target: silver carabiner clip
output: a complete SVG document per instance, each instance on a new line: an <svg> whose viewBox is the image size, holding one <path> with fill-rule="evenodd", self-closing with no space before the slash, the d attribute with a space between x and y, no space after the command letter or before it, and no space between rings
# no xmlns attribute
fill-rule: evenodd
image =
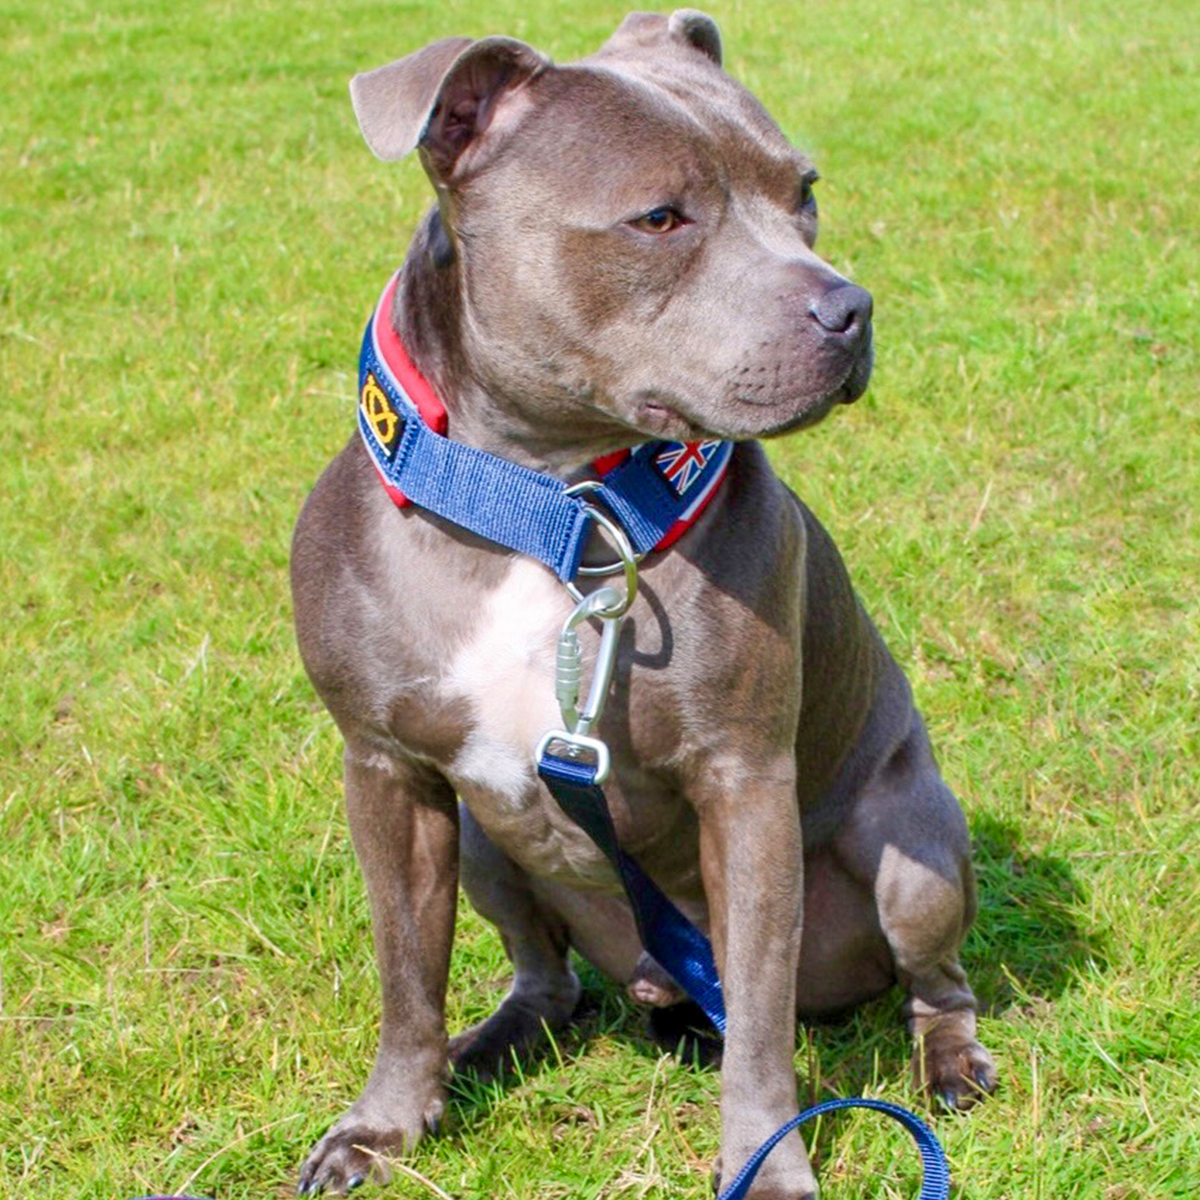
<svg viewBox="0 0 1200 1200"><path fill-rule="evenodd" d="M596 756L596 783L602 782L609 772L610 756L606 744L593 733L601 718L614 676L620 634L624 621L625 600L615 588L603 587L579 600L564 624L558 640L555 668L555 690L564 728L546 733L540 740L535 753L539 762L553 741L565 744L568 758L577 759L585 750ZM579 709L582 675L582 652L577 631L577 625L595 617L603 621L600 644L585 704Z"/></svg>
<svg viewBox="0 0 1200 1200"><path fill-rule="evenodd" d="M581 599L565 622L559 637L556 656L555 689L565 729L574 734L589 736L601 718L614 673L623 615L609 616L608 612L620 608L621 596L613 587L604 587ZM602 621L601 641L585 705L582 710L578 708L582 678L582 653L576 628L585 621L598 616Z"/></svg>

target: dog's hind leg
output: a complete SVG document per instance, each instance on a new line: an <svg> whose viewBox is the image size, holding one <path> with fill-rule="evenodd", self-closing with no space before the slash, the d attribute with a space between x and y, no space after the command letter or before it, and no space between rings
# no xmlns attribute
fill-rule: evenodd
<svg viewBox="0 0 1200 1200"><path fill-rule="evenodd" d="M511 1065L511 1059L544 1038L546 1029L560 1029L570 1021L580 996L581 984L568 962L569 935L565 920L535 894L528 875L489 840L464 804L460 806L460 879L473 908L497 928L515 972L509 992L493 1015L450 1040L449 1060L456 1071L471 1071L486 1078Z"/></svg>
<svg viewBox="0 0 1200 1200"><path fill-rule="evenodd" d="M995 1088L996 1072L992 1058L976 1037L976 1001L958 957L960 945L975 915L975 891L968 832L959 804L939 775L921 718L915 715L912 730L890 760L862 792L848 826L836 837L836 853L848 869L873 891L880 925L893 959L897 977L908 994L904 1012L915 1044L913 1066L916 1083L951 1108L967 1108Z"/></svg>

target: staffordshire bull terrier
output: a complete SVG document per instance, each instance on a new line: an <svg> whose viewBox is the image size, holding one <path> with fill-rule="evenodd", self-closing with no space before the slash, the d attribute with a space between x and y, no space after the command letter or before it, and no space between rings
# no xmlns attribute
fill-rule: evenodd
<svg viewBox="0 0 1200 1200"><path fill-rule="evenodd" d="M798 1108L794 1053L796 1017L834 1014L901 984L919 1082L959 1109L995 1087L994 1063L976 1038L976 1003L957 956L976 907L967 829L957 801L941 778L908 685L859 601L828 533L773 472L758 440L807 427L864 392L872 368L872 298L817 256L816 172L751 94L723 71L720 33L709 16L683 9L670 16L633 13L595 56L561 66L511 38L449 38L351 81L352 102L368 146L388 162L417 150L438 198L414 236L384 317L445 410L447 437L570 483L590 476L595 460L649 441L736 441L725 478L696 522L669 548L647 556L621 638L613 693L598 731L613 753L608 796L621 845L712 940L728 1013L722 1063L720 1160L728 1177ZM348 824L369 895L383 999L378 1055L362 1094L316 1146L301 1171L300 1193L343 1192L384 1171L381 1156L411 1148L444 1110L448 1070L491 1071L573 1017L580 991L569 949L648 1005L674 1005L681 992L643 946L610 862L556 805L534 771L533 745L560 721L553 685L556 636L575 602L550 570L389 494L356 435L322 475L298 520L291 564L298 641L306 669L344 736ZM474 907L497 927L514 969L512 988L487 1021L448 1039L444 1007L459 880ZM755 1200L812 1198L817 1190L800 1135L791 1133L768 1160L751 1191ZM583 624L584 662L594 661L599 636Z"/></svg>

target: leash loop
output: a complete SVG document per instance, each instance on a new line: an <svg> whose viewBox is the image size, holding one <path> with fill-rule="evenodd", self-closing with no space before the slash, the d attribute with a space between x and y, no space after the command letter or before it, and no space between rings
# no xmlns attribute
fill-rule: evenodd
<svg viewBox="0 0 1200 1200"><path fill-rule="evenodd" d="M913 1137L922 1161L923 1175L918 1200L948 1200L950 1179L947 1158L935 1134L918 1116L898 1105L883 1101L856 1097L825 1101L806 1109L787 1122L760 1146L742 1168L729 1187L719 1194L717 1200L743 1200L767 1156L785 1136L809 1120L827 1113L850 1108L862 1108L881 1112L902 1124Z"/></svg>
<svg viewBox="0 0 1200 1200"><path fill-rule="evenodd" d="M584 766L576 762L584 751L594 754L596 759L595 766L586 768L590 775L598 784L607 779L611 766L611 758L607 745L602 740L564 730L550 730L541 737L535 750L535 755L539 764L549 761L562 762L570 766ZM557 758L548 752L552 743L560 743L565 746L569 762Z"/></svg>
<svg viewBox="0 0 1200 1200"><path fill-rule="evenodd" d="M543 736L537 748L538 773L561 808L589 836L615 867L631 906L642 944L699 1006L719 1032L724 1032L726 1023L722 990L710 942L621 848L601 784L611 768L607 746L598 739L564 731L554 731ZM946 1157L934 1133L913 1113L888 1102L855 1098L828 1101L809 1108L784 1124L756 1150L718 1200L743 1200L767 1156L788 1133L815 1116L845 1108L860 1107L879 1111L903 1124L915 1140L923 1165L923 1180L918 1200L949 1200L949 1170ZM576 760L585 748L597 756L595 768ZM567 744L566 758L550 754L550 745L557 740Z"/></svg>

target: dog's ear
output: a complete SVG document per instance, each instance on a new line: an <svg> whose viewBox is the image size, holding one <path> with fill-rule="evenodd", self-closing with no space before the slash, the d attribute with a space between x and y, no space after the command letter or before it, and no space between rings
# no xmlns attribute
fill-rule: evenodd
<svg viewBox="0 0 1200 1200"><path fill-rule="evenodd" d="M636 45L651 47L659 45L668 38L703 53L718 66L722 65L722 49L720 32L716 22L706 14L694 9L677 9L668 18L658 13L636 12L627 16L607 44L615 49Z"/></svg>
<svg viewBox="0 0 1200 1200"><path fill-rule="evenodd" d="M349 86L359 126L371 150L384 161L398 160L420 145L431 170L442 175L448 174L464 150L490 127L502 102L548 66L550 61L521 41L493 36L479 41L460 37L444 39L389 65L354 77Z"/></svg>
<svg viewBox="0 0 1200 1200"><path fill-rule="evenodd" d="M722 66L722 47L720 31L714 19L708 15L695 9L678 9L673 12L668 22L668 28L670 35L685 41L708 57L718 66Z"/></svg>

